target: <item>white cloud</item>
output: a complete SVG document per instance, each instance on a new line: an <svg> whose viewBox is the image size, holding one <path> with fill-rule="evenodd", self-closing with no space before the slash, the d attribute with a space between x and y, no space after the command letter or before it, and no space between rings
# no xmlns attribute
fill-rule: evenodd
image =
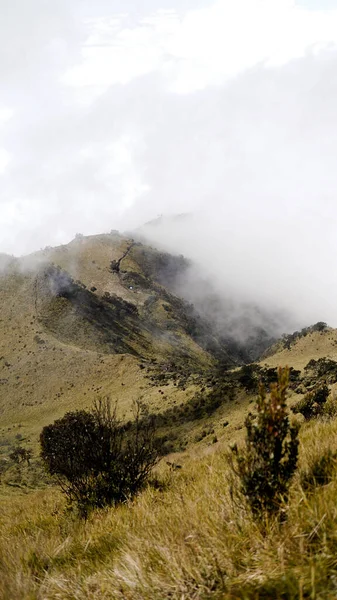
<svg viewBox="0 0 337 600"><path fill-rule="evenodd" d="M0 175L3 175L5 172L10 162L11 158L10 154L5 148L1 148L0 146Z"/></svg>
<svg viewBox="0 0 337 600"><path fill-rule="evenodd" d="M13 109L12 109L8 107L0 107L0 127L1 125L1 124L6 123L12 118L14 113Z"/></svg>
<svg viewBox="0 0 337 600"><path fill-rule="evenodd" d="M287 0L186 1L162 0L160 11L157 0L144 0L137 10L127 1L60 1L52 6L42 0L12 0L0 25L0 87L2 103L0 111L0 251L22 253L69 240L78 230L86 234L122 227L129 228L162 213L193 211L201 215L195 230L172 239L172 248L189 253L205 264L212 264L227 286L235 286L251 297L258 288L271 302L283 295L285 302L320 318L337 323L334 301L337 285L334 276L337 181L334 164L337 153L337 51L337 10L311 10ZM214 259L207 256L214 247Z"/></svg>
<svg viewBox="0 0 337 600"><path fill-rule="evenodd" d="M154 17L142 19L140 23L133 28L125 27L122 18L102 19L103 18L93 19L88 24L91 32L82 50L82 62L68 70L63 76L62 81L70 86L97 86L103 91L112 84L126 84L136 77L139 77L160 68L162 63L162 56L165 51L166 40L173 32L178 22L177 14L159 11Z"/></svg>
<svg viewBox="0 0 337 600"><path fill-rule="evenodd" d="M316 52L332 43L337 43L337 10L314 12L297 5L291 0L218 0L210 6L189 11L181 17L177 11L158 11L149 17L144 18L133 27L126 27L122 18L106 19L92 19L89 25L91 32L82 51L82 60L80 64L69 69L64 76L63 81L73 86L99 86L101 93L112 84L129 82L134 78L158 70L166 77L170 89L176 92L189 93L212 84L218 84L261 62L271 66L282 65L295 58L305 56L309 49Z"/></svg>

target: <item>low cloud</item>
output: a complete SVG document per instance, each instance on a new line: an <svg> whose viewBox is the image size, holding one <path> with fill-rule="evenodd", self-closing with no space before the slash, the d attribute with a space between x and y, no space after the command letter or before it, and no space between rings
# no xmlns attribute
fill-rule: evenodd
<svg viewBox="0 0 337 600"><path fill-rule="evenodd" d="M280 326L299 326L322 319L337 327L337 315L334 298L337 291L334 263L337 247L335 231L337 222L335 158L337 154L337 62L336 35L337 11L310 11L294 2L258 2L260 13L253 10L252 0L242 0L231 10L229 2L183 2L178 9L174 0L160 3L148 0L136 14L127 3L85 2L60 2L50 12L45 2L15 0L0 25L5 50L1 53L0 158L0 252L22 254L68 241L78 232L89 234L117 228L131 231L160 215L191 214L187 220L166 220L146 233L155 244L192 259L202 274L208 273L213 285L224 297L260 305L289 316ZM96 65L104 66L103 80L92 80ZM222 33L222 24L236 33L232 42ZM120 65L109 75L109 65ZM189 280L186 293L194 287ZM101 58L106 43L108 54Z"/></svg>

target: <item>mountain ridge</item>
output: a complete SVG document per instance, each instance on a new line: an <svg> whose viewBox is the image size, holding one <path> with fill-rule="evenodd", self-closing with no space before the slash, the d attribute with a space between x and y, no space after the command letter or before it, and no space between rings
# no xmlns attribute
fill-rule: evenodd
<svg viewBox="0 0 337 600"><path fill-rule="evenodd" d="M144 398L151 412L166 411L190 402L192 413L198 414L201 390L214 394L209 410L216 411L221 393L230 399L232 383L219 380L218 374L253 361L242 343L217 332L217 323L212 323L189 302L173 293L178 289L177 282L189 272L190 262L180 255L173 256L117 232L87 237L79 235L67 245L46 249L20 259L11 258L0 276L0 411L2 430L9 444L14 443L16 435L23 432L28 442L35 445L41 427L69 410L89 407L96 397L108 396L118 400L121 416L129 419L133 401ZM263 358L262 363L272 366L285 362L290 355L276 347L276 355ZM270 339L262 334L262 348Z"/></svg>

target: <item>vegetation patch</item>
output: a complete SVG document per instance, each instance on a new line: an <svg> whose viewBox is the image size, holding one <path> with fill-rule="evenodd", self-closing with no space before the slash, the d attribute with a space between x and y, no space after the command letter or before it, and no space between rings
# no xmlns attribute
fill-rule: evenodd
<svg viewBox="0 0 337 600"><path fill-rule="evenodd" d="M296 414L301 413L307 421L308 420L324 413L324 406L326 402L330 392L328 386L324 384L324 385L319 386L314 390L306 394L303 399L298 402L292 407L292 411Z"/></svg>
<svg viewBox="0 0 337 600"><path fill-rule="evenodd" d="M290 334L284 334L282 338L282 343L284 348L290 350L291 346L297 342L300 339L307 336L309 334L316 332L320 332L322 333L328 329L327 323L323 322L318 322L311 326L303 328L299 331L295 331L294 333Z"/></svg>
<svg viewBox="0 0 337 600"><path fill-rule="evenodd" d="M304 367L305 373L305 377L309 385L311 381L316 382L318 378L323 381L327 384L332 384L337 382L337 362L328 358L324 357L317 360L313 359L308 362L308 364Z"/></svg>
<svg viewBox="0 0 337 600"><path fill-rule="evenodd" d="M109 400L102 400L96 402L91 412L79 411L69 413L51 425L44 427L40 437L42 459L49 474L54 476L66 496L70 506L75 505L81 515L86 517L91 509L124 502L142 489L157 459L157 454L154 443L154 429L152 420L143 414L142 406L138 403L132 428L126 428L117 420L116 407L112 410Z"/></svg>
<svg viewBox="0 0 337 600"><path fill-rule="evenodd" d="M288 369L279 369L277 382L271 388L271 393L268 399L265 389L261 384L257 404L257 415L248 414L245 422L246 430L246 443L244 448L240 448L235 444L232 449L231 464L234 472L240 480L240 490L250 506L254 516L261 518L273 514L279 513L287 500L289 486L297 465L298 447L298 426L290 426L287 412L286 397L289 378Z"/></svg>

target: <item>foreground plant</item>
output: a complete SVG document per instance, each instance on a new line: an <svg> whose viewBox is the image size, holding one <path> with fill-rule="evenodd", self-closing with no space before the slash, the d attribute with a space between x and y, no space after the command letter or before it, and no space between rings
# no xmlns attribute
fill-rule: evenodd
<svg viewBox="0 0 337 600"><path fill-rule="evenodd" d="M298 426L290 426L286 403L287 390L289 378L289 369L278 368L278 382L271 385L271 392L268 398L264 386L260 385L256 407L257 415L248 414L245 422L246 430L246 438L245 447L239 449L236 444L232 447L231 464L233 469L239 480L239 490L246 497L254 516L259 517L279 513L287 500L289 486L297 465L298 451Z"/></svg>
<svg viewBox="0 0 337 600"><path fill-rule="evenodd" d="M67 497L70 506L75 505L81 516L86 517L90 509L120 503L133 496L144 486L157 459L157 453L154 443L154 430L152 422L146 415L141 404L137 402L134 422L128 428L119 422L116 415L116 405L112 411L109 399L96 402L91 412L81 411L67 413L64 417L43 428L40 436L41 456L49 474L53 475Z"/></svg>

